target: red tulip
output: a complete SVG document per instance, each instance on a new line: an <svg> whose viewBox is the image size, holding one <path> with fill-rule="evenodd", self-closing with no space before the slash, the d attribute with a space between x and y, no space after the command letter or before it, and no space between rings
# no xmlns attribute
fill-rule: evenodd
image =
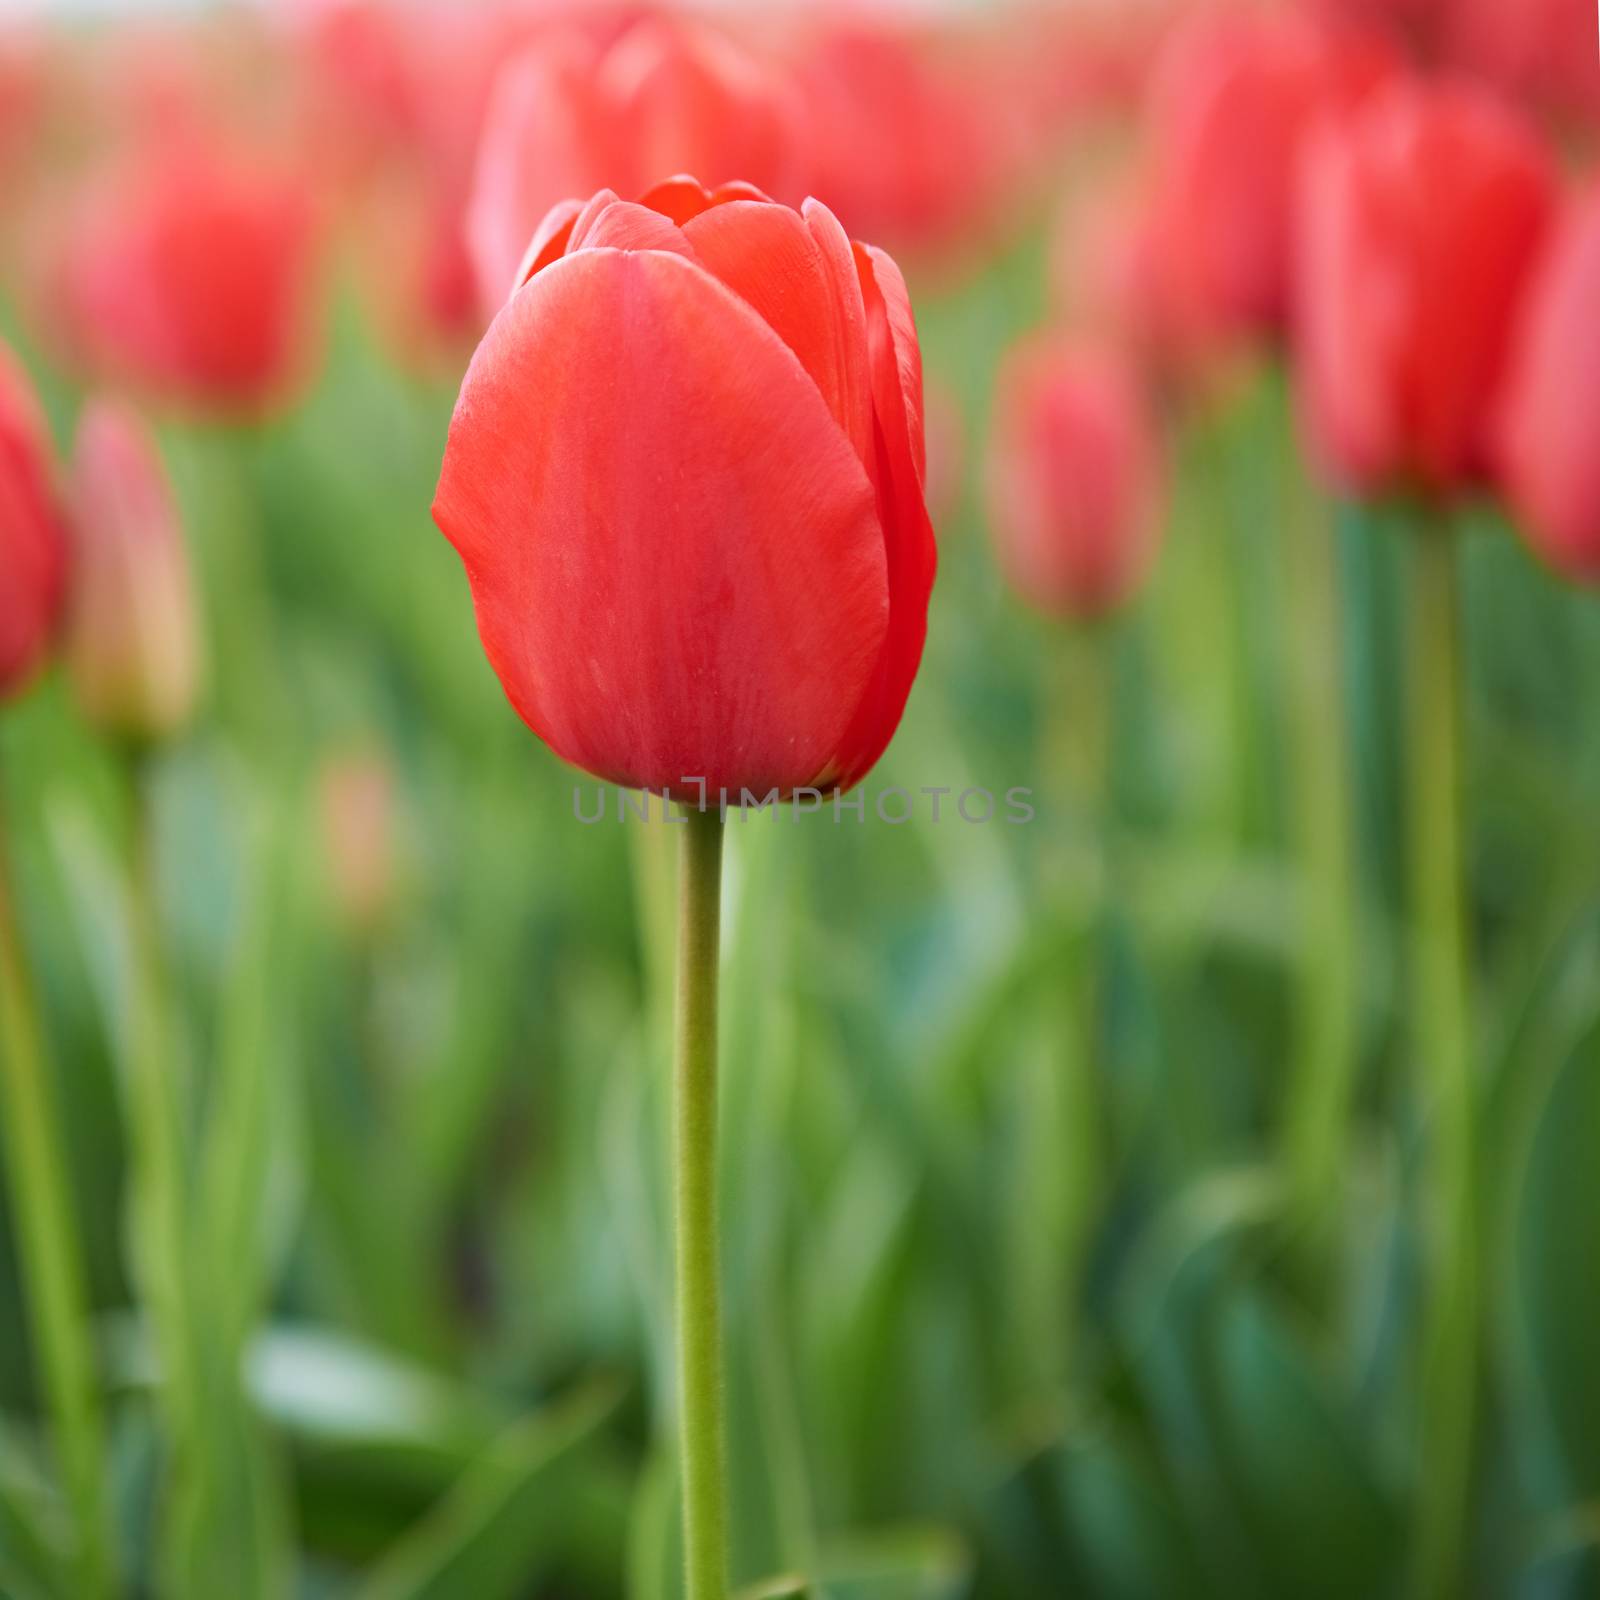
<svg viewBox="0 0 1600 1600"><path fill-rule="evenodd" d="M1319 116L1358 103L1391 71L1392 53L1371 35L1333 33L1294 13L1216 14L1200 19L1171 36L1155 84L1153 109L1155 185L1151 201L1158 248L1188 301L1188 316L1222 336L1285 334L1290 308L1292 218L1295 178L1304 138Z"/></svg>
<svg viewBox="0 0 1600 1600"><path fill-rule="evenodd" d="M1324 127L1314 138L1305 173L1299 282L1301 405L1312 444L1328 470L1349 488L1365 493L1409 486L1440 495L1475 479L1488 467L1491 400L1503 376L1513 322L1554 203L1555 183L1549 159L1534 133L1512 112L1470 85L1398 86L1383 91L1340 125Z"/></svg>
<svg viewBox="0 0 1600 1600"><path fill-rule="evenodd" d="M1465 67L1482 74L1548 110L1574 114L1592 124L1600 117L1600 53L1597 49L1596 8L1592 0L1470 0L1457 0L1453 17L1452 44L1454 57Z"/></svg>
<svg viewBox="0 0 1600 1600"><path fill-rule="evenodd" d="M452 422L433 514L464 560L486 651L518 713L562 758L607 780L697 797L684 780L702 777L712 791L850 787L870 769L893 736L920 660L936 554L926 508L920 351L901 273L883 252L849 242L829 210L812 200L798 213L738 184L712 192L678 178L627 204L603 190L578 211L561 207L540 227L524 281L498 315L471 362Z"/></svg>
<svg viewBox="0 0 1600 1600"><path fill-rule="evenodd" d="M147 142L87 193L69 231L58 295L64 331L76 355L105 378L130 384L147 394L201 408L254 413L280 400L304 374L312 282L312 218L302 187L290 176L192 140Z"/></svg>
<svg viewBox="0 0 1600 1600"><path fill-rule="evenodd" d="M189 565L177 507L153 438L135 413L114 402L101 400L88 403L79 422L73 467L76 574L65 644L65 659L84 713L100 727L133 740L146 741L177 733L193 712L200 684L200 650Z"/></svg>
<svg viewBox="0 0 1600 1600"><path fill-rule="evenodd" d="M64 593L67 550L62 517L54 486L52 454L47 428L27 376L6 347L0 344L0 700L18 690L39 666L54 635Z"/></svg>
<svg viewBox="0 0 1600 1600"><path fill-rule="evenodd" d="M1145 169L1129 167L1095 175L1088 184L1069 196L1056 225L1051 265L1058 311L1067 324L1111 337L1135 356L1153 384L1164 393L1186 395L1206 387L1226 349L1215 320L1205 317L1181 258L1167 247L1153 203L1154 187Z"/></svg>
<svg viewBox="0 0 1600 1600"><path fill-rule="evenodd" d="M741 178L785 199L798 199L798 110L787 84L730 39L698 21L662 17L643 20L606 45L577 28L563 29L533 44L498 76L486 119L468 218L468 236L482 303L492 311L506 298L534 230L554 205L605 187L632 194L675 172L702 172L717 182Z"/></svg>
<svg viewBox="0 0 1600 1600"><path fill-rule="evenodd" d="M990 524L1002 568L1024 601L1046 614L1096 617L1125 604L1143 581L1157 552L1160 531L1161 453L1150 405L1133 368L1110 348L1075 344L1057 336L1026 341L1007 356L999 372L987 481Z"/></svg>
<svg viewBox="0 0 1600 1600"><path fill-rule="evenodd" d="M1595 449L1595 418L1600 415L1600 189L1592 188L1563 221L1535 279L1514 354L1503 423L1501 461L1504 482L1523 529L1533 547L1555 570L1574 578L1600 583L1600 452Z"/></svg>
<svg viewBox="0 0 1600 1600"><path fill-rule="evenodd" d="M1012 178L1018 130L1012 119L1027 106L1003 103L989 93L992 74L974 71L974 43L966 39L954 42L947 55L934 48L940 42L902 24L856 17L819 35L799 72L816 153L815 189L852 229L885 239L896 249L926 254L969 245L983 234Z"/></svg>

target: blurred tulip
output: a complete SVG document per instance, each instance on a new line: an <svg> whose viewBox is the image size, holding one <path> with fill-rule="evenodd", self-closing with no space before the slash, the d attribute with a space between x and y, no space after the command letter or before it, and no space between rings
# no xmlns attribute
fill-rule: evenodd
<svg viewBox="0 0 1600 1600"><path fill-rule="evenodd" d="M101 377L130 384L148 395L202 409L255 414L282 401L306 372L312 310L314 229L310 205L293 175L188 139L147 141L87 192L69 225L56 311L74 354Z"/></svg>
<svg viewBox="0 0 1600 1600"><path fill-rule="evenodd" d="M786 81L708 25L682 18L658 17L639 22L606 48L578 29L564 29L535 43L498 76L486 120L468 217L468 236L482 304L491 312L505 300L535 229L555 205L606 188L633 194L675 173L696 172L718 183L740 178L784 200L800 199L798 105Z"/></svg>
<svg viewBox="0 0 1600 1600"><path fill-rule="evenodd" d="M62 515L54 487L52 453L47 429L27 376L6 347L0 343L0 701L22 688L40 664L54 635L64 594L67 550Z"/></svg>
<svg viewBox="0 0 1600 1600"><path fill-rule="evenodd" d="M1600 121L1600 52L1597 48L1596 7L1592 0L1480 0L1458 0L1453 10L1451 41L1453 58L1461 65L1525 97L1541 109L1576 117L1592 125Z"/></svg>
<svg viewBox="0 0 1600 1600"><path fill-rule="evenodd" d="M894 733L920 661L936 554L922 493L925 474L920 350L901 273L882 251L850 243L828 209L813 201L798 213L737 184L712 193L683 178L659 186L633 205L602 190L575 215L561 207L538 231L524 282L501 311L472 360L452 423L433 514L464 560L487 653L519 714L562 758L607 780L683 794L689 776L733 792L850 787L872 767Z"/></svg>
<svg viewBox="0 0 1600 1600"><path fill-rule="evenodd" d="M76 563L64 653L76 694L87 718L104 730L141 745L180 732L193 713L201 684L201 653L189 563L177 506L153 437L135 413L114 401L92 400L79 421L73 467Z"/></svg>
<svg viewBox="0 0 1600 1600"><path fill-rule="evenodd" d="M1035 609L1050 615L1100 616L1126 604L1147 576L1159 545L1162 467L1159 439L1150 406L1133 369L1110 349L1048 336L1026 341L1005 357L998 375L992 440L987 467L987 499L991 528L1001 566L1020 596Z"/></svg>
<svg viewBox="0 0 1600 1600"><path fill-rule="evenodd" d="M1005 102L992 75L974 70L976 44L968 40L951 41L946 54L908 22L854 14L819 31L799 71L815 153L814 191L834 209L849 230L884 239L894 249L924 255L972 245L985 233L1008 189L1019 150L1017 114L1027 107Z"/></svg>
<svg viewBox="0 0 1600 1600"><path fill-rule="evenodd" d="M1600 583L1600 450L1596 449L1595 420L1600 414L1600 189L1591 188L1566 216L1534 281L1513 359L1502 431L1502 473L1512 505L1532 546L1553 568L1571 578Z"/></svg>
<svg viewBox="0 0 1600 1600"><path fill-rule="evenodd" d="M1315 452L1327 470L1348 488L1363 494L1412 487L1438 496L1478 478L1489 466L1490 403L1503 374L1514 319L1555 200L1552 165L1533 131L1508 109L1471 85L1406 85L1387 88L1338 126L1326 126L1314 136L1305 175L1299 269L1300 383L1303 418Z"/></svg>
<svg viewBox="0 0 1600 1600"><path fill-rule="evenodd" d="M382 921L393 896L395 873L395 815L393 774L386 760L374 753L351 753L328 760L320 771L317 788L321 827L334 909L352 934L366 935Z"/></svg>
<svg viewBox="0 0 1600 1600"><path fill-rule="evenodd" d="M1185 274L1183 259L1166 249L1152 202L1154 189L1145 170L1133 167L1097 174L1069 196L1056 223L1051 266L1058 312L1064 323L1113 340L1134 355L1154 386L1166 397L1177 398L1198 392L1210 382L1225 351L1216 324L1203 316Z"/></svg>
<svg viewBox="0 0 1600 1600"><path fill-rule="evenodd" d="M1290 315L1292 206L1303 137L1321 115L1353 106L1393 69L1392 53L1372 35L1330 32L1298 13L1209 14L1174 32L1164 52L1153 90L1154 191L1150 198L1156 250L1187 301L1186 316L1221 336L1284 336Z"/></svg>

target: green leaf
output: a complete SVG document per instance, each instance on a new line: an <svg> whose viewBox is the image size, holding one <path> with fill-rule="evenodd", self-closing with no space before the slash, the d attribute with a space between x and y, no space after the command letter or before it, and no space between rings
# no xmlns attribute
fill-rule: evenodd
<svg viewBox="0 0 1600 1600"><path fill-rule="evenodd" d="M385 1557L357 1592L361 1600L493 1600L525 1593L559 1533L564 1471L573 1452L587 1442L620 1401L623 1387L617 1382L599 1379L549 1411L539 1413L508 1428L464 1474L454 1490Z"/></svg>

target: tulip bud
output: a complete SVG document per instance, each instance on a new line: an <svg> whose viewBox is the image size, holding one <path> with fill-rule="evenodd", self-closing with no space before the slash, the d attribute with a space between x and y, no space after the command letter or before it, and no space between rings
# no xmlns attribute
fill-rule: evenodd
<svg viewBox="0 0 1600 1600"><path fill-rule="evenodd" d="M1480 479L1490 462L1491 400L1502 382L1515 318L1554 205L1556 188L1551 162L1533 129L1493 98L1465 84L1399 84L1383 90L1348 118L1314 134L1304 173L1298 267L1301 409L1313 448L1331 474L1361 494L1412 488L1440 496Z"/></svg>
<svg viewBox="0 0 1600 1600"><path fill-rule="evenodd" d="M200 684L200 653L189 565L176 506L152 437L137 417L118 404L91 400L80 419L73 470L77 562L66 644L66 659L76 693L87 717L106 731L139 743L179 732L194 711Z"/></svg>
<svg viewBox="0 0 1600 1600"><path fill-rule="evenodd" d="M849 788L876 763L898 723L921 658L936 552L926 509L920 349L902 276L883 252L850 242L829 210L813 200L797 213L740 184L712 192L678 178L629 204L601 191L575 216L563 209L538 230L524 281L498 315L472 359L450 428L433 514L464 560L486 653L523 720L566 761L610 781L704 799L690 779L703 779L709 794Z"/></svg>
<svg viewBox="0 0 1600 1600"><path fill-rule="evenodd" d="M1600 188L1592 188L1564 219L1534 280L1515 351L1503 415L1500 456L1503 480L1522 529L1535 551L1560 573L1575 579L1600 582L1600 453L1595 446L1595 417L1600 414Z"/></svg>
<svg viewBox="0 0 1600 1600"><path fill-rule="evenodd" d="M393 897L395 874L394 784L389 764L374 753L352 753L328 760L319 774L317 788L321 827L333 905L346 927L355 934L367 934L382 921Z"/></svg>
<svg viewBox="0 0 1600 1600"><path fill-rule="evenodd" d="M26 374L5 346L0 344L0 701L20 689L41 663L55 631L65 591L66 543L60 507L54 489L50 443L46 426Z"/></svg>
<svg viewBox="0 0 1600 1600"><path fill-rule="evenodd" d="M559 30L540 40L506 66L497 78L484 125L466 228L483 304L492 312L506 296L538 222L558 203L606 188L633 194L674 173L696 172L715 182L743 179L781 198L798 198L798 109L783 79L714 28L688 19L661 17L640 21L604 48L579 29Z"/></svg>
<svg viewBox="0 0 1600 1600"><path fill-rule="evenodd" d="M1147 396L1126 360L1106 348L1076 346L1057 338L1038 338L1016 348L1004 359L997 380L994 428L988 464L987 495L992 534L1002 568L1023 600L1045 614L1097 617L1126 604L1148 574L1159 544L1162 472L1156 428Z"/></svg>
<svg viewBox="0 0 1600 1600"><path fill-rule="evenodd" d="M1153 103L1155 183L1151 201L1163 257L1181 278L1194 315L1223 336L1283 336L1287 331L1291 285L1292 202L1303 137L1320 116L1358 104L1393 68L1392 52L1369 35L1332 33L1297 13L1203 15L1171 35L1158 69Z"/></svg>
<svg viewBox="0 0 1600 1600"><path fill-rule="evenodd" d="M280 402L303 376L310 318L312 217L302 184L279 172L188 139L147 139L80 197L67 236L57 293L62 335L74 357L93 371L154 397L204 410L255 414Z"/></svg>

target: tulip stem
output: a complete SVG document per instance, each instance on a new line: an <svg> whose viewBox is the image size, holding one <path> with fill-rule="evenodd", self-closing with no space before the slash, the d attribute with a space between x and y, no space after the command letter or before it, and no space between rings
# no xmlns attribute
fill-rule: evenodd
<svg viewBox="0 0 1600 1600"><path fill-rule="evenodd" d="M687 1600L726 1600L728 1589L728 1519L717 1200L717 995L723 820L719 811L684 808L681 855L676 1048L673 1107L677 1326L683 1517Z"/></svg>
<svg viewBox="0 0 1600 1600"><path fill-rule="evenodd" d="M110 1593L112 1578L103 1428L90 1332L88 1293L60 1125L7 873L8 865L0 837L0 1109L19 1258L26 1285L34 1352L46 1397L60 1469L77 1524L77 1593L94 1598Z"/></svg>
<svg viewBox="0 0 1600 1600"><path fill-rule="evenodd" d="M1429 1135L1423 1186L1425 1269L1428 1279L1422 1331L1422 1419L1416 1592L1430 1600L1456 1594L1470 1492L1476 1356L1477 1283L1474 1202L1474 1120L1468 1011L1461 816L1461 671L1455 538L1443 519L1416 538L1412 631L1411 818L1414 1040L1418 1055Z"/></svg>
<svg viewBox="0 0 1600 1600"><path fill-rule="evenodd" d="M1336 1190L1341 1181L1357 1059L1356 912L1350 820L1349 745L1343 687L1337 532L1330 502L1310 495L1291 452L1289 490L1293 510L1285 530L1293 608L1290 646L1297 817L1303 898L1303 946L1299 962L1298 1057L1287 1112L1287 1151L1296 1221L1317 1231L1337 1213Z"/></svg>

